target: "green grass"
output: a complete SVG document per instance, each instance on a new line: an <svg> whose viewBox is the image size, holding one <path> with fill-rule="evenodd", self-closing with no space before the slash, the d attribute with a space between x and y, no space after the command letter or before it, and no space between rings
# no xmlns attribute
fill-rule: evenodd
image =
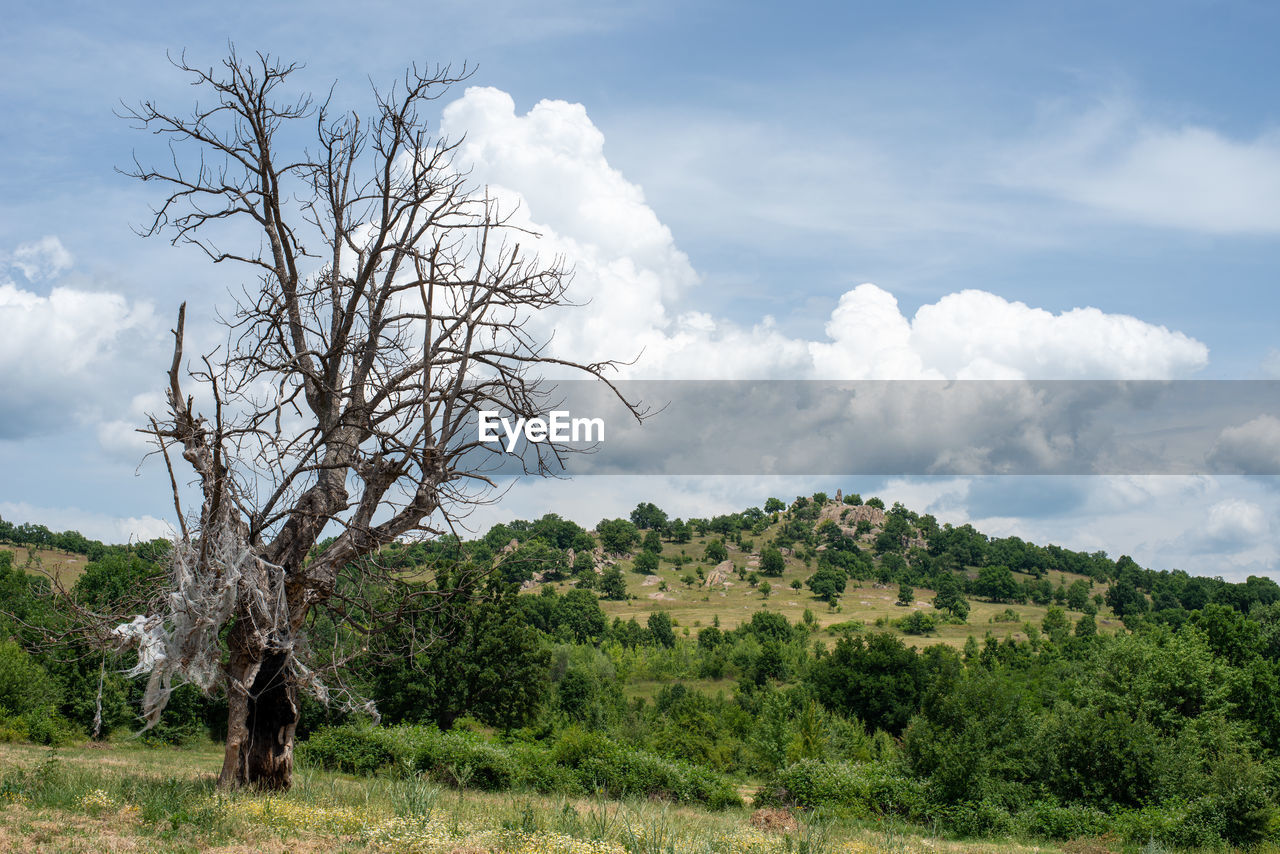
<svg viewBox="0 0 1280 854"><path fill-rule="evenodd" d="M1064 849L1006 841L965 842L936 839L893 824L868 824L799 814L798 826L785 833L753 828L751 808L713 812L651 800L620 802L594 799L450 790L422 777L358 777L309 769L298 771L292 791L274 797L248 791L222 793L213 786L221 755L220 746L208 744L189 749L151 748L129 742L101 747L78 746L57 751L21 745L0 745L0 851L52 852L143 851L153 854L172 852L365 852L426 851L453 854L511 851L527 854L853 854L860 852L982 852L1001 854ZM1073 851L1106 851L1107 847L1077 848Z"/></svg>
<svg viewBox="0 0 1280 854"><path fill-rule="evenodd" d="M0 542L0 551L12 552L12 565L34 574L51 574L63 587L70 588L80 576L89 562L86 556L53 549L36 548Z"/></svg>

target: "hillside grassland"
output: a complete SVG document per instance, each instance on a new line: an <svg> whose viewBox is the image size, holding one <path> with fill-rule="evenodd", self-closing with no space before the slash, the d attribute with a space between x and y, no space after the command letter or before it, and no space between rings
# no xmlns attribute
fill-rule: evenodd
<svg viewBox="0 0 1280 854"><path fill-rule="evenodd" d="M972 598L970 615L964 624L944 623L926 636L910 635L882 621L901 619L913 610L931 611L935 590L917 586L912 607L896 605L898 586L852 579L834 608L812 594L808 588L793 589L792 582L804 583L814 572L813 560L808 564L791 552L784 552L784 569L781 577L761 578L772 586L768 596L734 573L723 584L707 585L695 578L691 585L681 579L693 574L697 565L707 572L712 564L696 560L716 536L693 536L688 544L663 543L658 570L651 576L634 572L635 556L619 557L614 562L623 572L629 598L623 601L602 600L601 607L610 618L635 619L643 625L651 613L667 612L683 636L694 637L700 627L716 625L726 629L736 628L761 609L781 614L793 623L800 622L809 610L820 628L833 631L850 623L868 628L878 628L901 635L905 643L916 648L941 643L961 649L970 636L980 639L990 630L999 639L1027 640L1023 623L1041 624L1050 605L996 603ZM1090 594L1105 595L1111 585L1073 572L1049 571L1046 577L1054 587L1067 586L1080 579L1090 585ZM730 562L748 572L757 571L758 558L728 541L726 545ZM1104 604L1098 608L1097 625L1100 633L1115 633L1123 624ZM770 526L756 541L763 544L778 533L781 524ZM560 593L573 588L573 580L552 583ZM1018 615L1017 621L995 619L1010 609ZM672 560L693 557L694 561L677 567ZM978 568L968 567L968 576L976 576ZM1032 577L1015 571L1018 581Z"/></svg>
<svg viewBox="0 0 1280 854"><path fill-rule="evenodd" d="M0 552L9 552L14 566L23 567L29 572L39 574L46 574L56 579L63 587L70 588L84 571L89 562L88 556L51 548L41 548L0 542Z"/></svg>

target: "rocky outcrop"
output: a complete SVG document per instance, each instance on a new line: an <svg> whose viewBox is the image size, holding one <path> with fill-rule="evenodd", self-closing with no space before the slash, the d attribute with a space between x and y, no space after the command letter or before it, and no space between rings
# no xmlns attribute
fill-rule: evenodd
<svg viewBox="0 0 1280 854"><path fill-rule="evenodd" d="M735 567L732 561L726 560L716 565L708 574L705 581L705 586L710 587L721 586L725 586L725 582L733 575Z"/></svg>

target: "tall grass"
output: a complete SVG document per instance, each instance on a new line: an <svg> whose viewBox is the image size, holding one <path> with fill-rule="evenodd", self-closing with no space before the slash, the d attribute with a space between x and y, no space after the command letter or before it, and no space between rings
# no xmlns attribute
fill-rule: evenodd
<svg viewBox="0 0 1280 854"><path fill-rule="evenodd" d="M421 772L359 778L315 768L299 769L291 792L272 796L248 791L222 793L214 785L218 754L214 746L193 750L128 748L43 750L29 746L0 745L0 850L53 851L142 850L152 854L220 849L288 851L292 854L337 850L359 854L510 852L516 854L871 854L880 852L1008 854L1058 850L1041 843L1033 848L1009 841L958 842L922 837L918 828L895 821L866 821L812 810L795 813L799 825L789 832L770 832L752 827L750 810L739 808L718 811L638 797L612 801L583 796L448 789ZM1073 852L1120 850L1114 842L1105 840L1070 846ZM1130 843L1122 849L1137 854L1143 845ZM71 832L74 825L83 836L77 845ZM51 830L66 825L65 838Z"/></svg>

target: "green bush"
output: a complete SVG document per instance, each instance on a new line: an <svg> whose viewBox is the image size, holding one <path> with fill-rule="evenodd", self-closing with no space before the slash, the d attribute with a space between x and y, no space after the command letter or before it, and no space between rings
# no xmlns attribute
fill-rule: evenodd
<svg viewBox="0 0 1280 854"><path fill-rule="evenodd" d="M523 784L534 791L545 794L565 794L580 795L585 791L575 771L556 762L550 750L538 745L526 744L512 744L507 748L521 772Z"/></svg>
<svg viewBox="0 0 1280 854"><path fill-rule="evenodd" d="M413 767L418 771L428 773L432 778L456 787L470 787L488 791L505 791L523 782L518 766L506 748L488 743L475 736L464 733L447 732L443 733L436 732L421 739L412 757Z"/></svg>
<svg viewBox="0 0 1280 854"><path fill-rule="evenodd" d="M1100 835L1108 829L1109 821L1105 813L1095 808L1080 804L1063 806L1052 800L1040 800L1031 803L1019 811L1014 818L1014 826L1019 835L1057 840L1061 840Z"/></svg>
<svg viewBox="0 0 1280 854"><path fill-rule="evenodd" d="M1231 845L1241 847L1253 846L1262 841L1269 835L1278 815L1272 792L1266 783L1265 774L1260 764L1244 761L1244 757L1230 757L1220 761L1209 776L1207 793L1190 804L1183 828L1194 829L1194 833L1208 832ZM1206 844L1198 841L1193 844Z"/></svg>
<svg viewBox="0 0 1280 854"><path fill-rule="evenodd" d="M331 770L343 771L348 773L369 775L395 764L404 757L397 754L393 749L392 739L387 736L387 730L369 726L343 725L344 726L320 728L297 746L296 752L299 762Z"/></svg>
<svg viewBox="0 0 1280 854"><path fill-rule="evenodd" d="M599 791L614 797L641 796L665 797L680 803L698 802L715 809L741 805L741 800L733 786L713 772L678 761L665 759L647 752L624 747L600 735L577 729L572 729L563 734L550 751L557 764L574 769L585 792Z"/></svg>
<svg viewBox="0 0 1280 854"><path fill-rule="evenodd" d="M85 733L61 715L42 708L29 711L19 716L26 728L27 740L40 745L60 746L84 739Z"/></svg>
<svg viewBox="0 0 1280 854"><path fill-rule="evenodd" d="M61 745L84 737L84 733L55 710L62 696L58 682L29 654L12 640L0 641L0 742L31 742L44 745Z"/></svg>
<svg viewBox="0 0 1280 854"><path fill-rule="evenodd" d="M0 713L18 714L35 709L52 709L60 700L60 692L52 677L23 649L12 640L0 641Z"/></svg>
<svg viewBox="0 0 1280 854"><path fill-rule="evenodd" d="M937 617L933 614L920 611L914 611L909 616L893 621L904 633L916 635L923 635L935 632L937 625Z"/></svg>
<svg viewBox="0 0 1280 854"><path fill-rule="evenodd" d="M961 838L976 838L1008 835L1013 829L1013 820L1008 811L1002 804L990 799L984 799L979 801L965 801L949 805L938 810L937 815L941 825L948 833Z"/></svg>
<svg viewBox="0 0 1280 854"><path fill-rule="evenodd" d="M1243 768L1241 778L1233 785L1225 786L1192 801L1172 800L1119 814L1115 819L1114 826L1118 833L1134 844L1143 844L1151 840L1166 846L1180 848L1221 848L1224 843L1234 847L1246 848L1255 846L1274 834L1275 808L1266 789Z"/></svg>
<svg viewBox="0 0 1280 854"><path fill-rule="evenodd" d="M797 806L859 818L871 818L892 814L916 819L925 813L925 800L920 783L883 762L856 763L834 762L808 759L793 764L777 772L757 793L756 802L762 805Z"/></svg>
<svg viewBox="0 0 1280 854"><path fill-rule="evenodd" d="M550 749L534 744L494 744L470 733L440 731L430 726L377 727L345 725L317 729L296 751L301 764L359 774L422 772L443 783L492 791L528 789L546 793L579 794L601 792L614 797L641 796L665 797L680 803L702 803L713 810L742 805L736 790L726 779L708 770L619 745L600 735L576 729L568 730Z"/></svg>

